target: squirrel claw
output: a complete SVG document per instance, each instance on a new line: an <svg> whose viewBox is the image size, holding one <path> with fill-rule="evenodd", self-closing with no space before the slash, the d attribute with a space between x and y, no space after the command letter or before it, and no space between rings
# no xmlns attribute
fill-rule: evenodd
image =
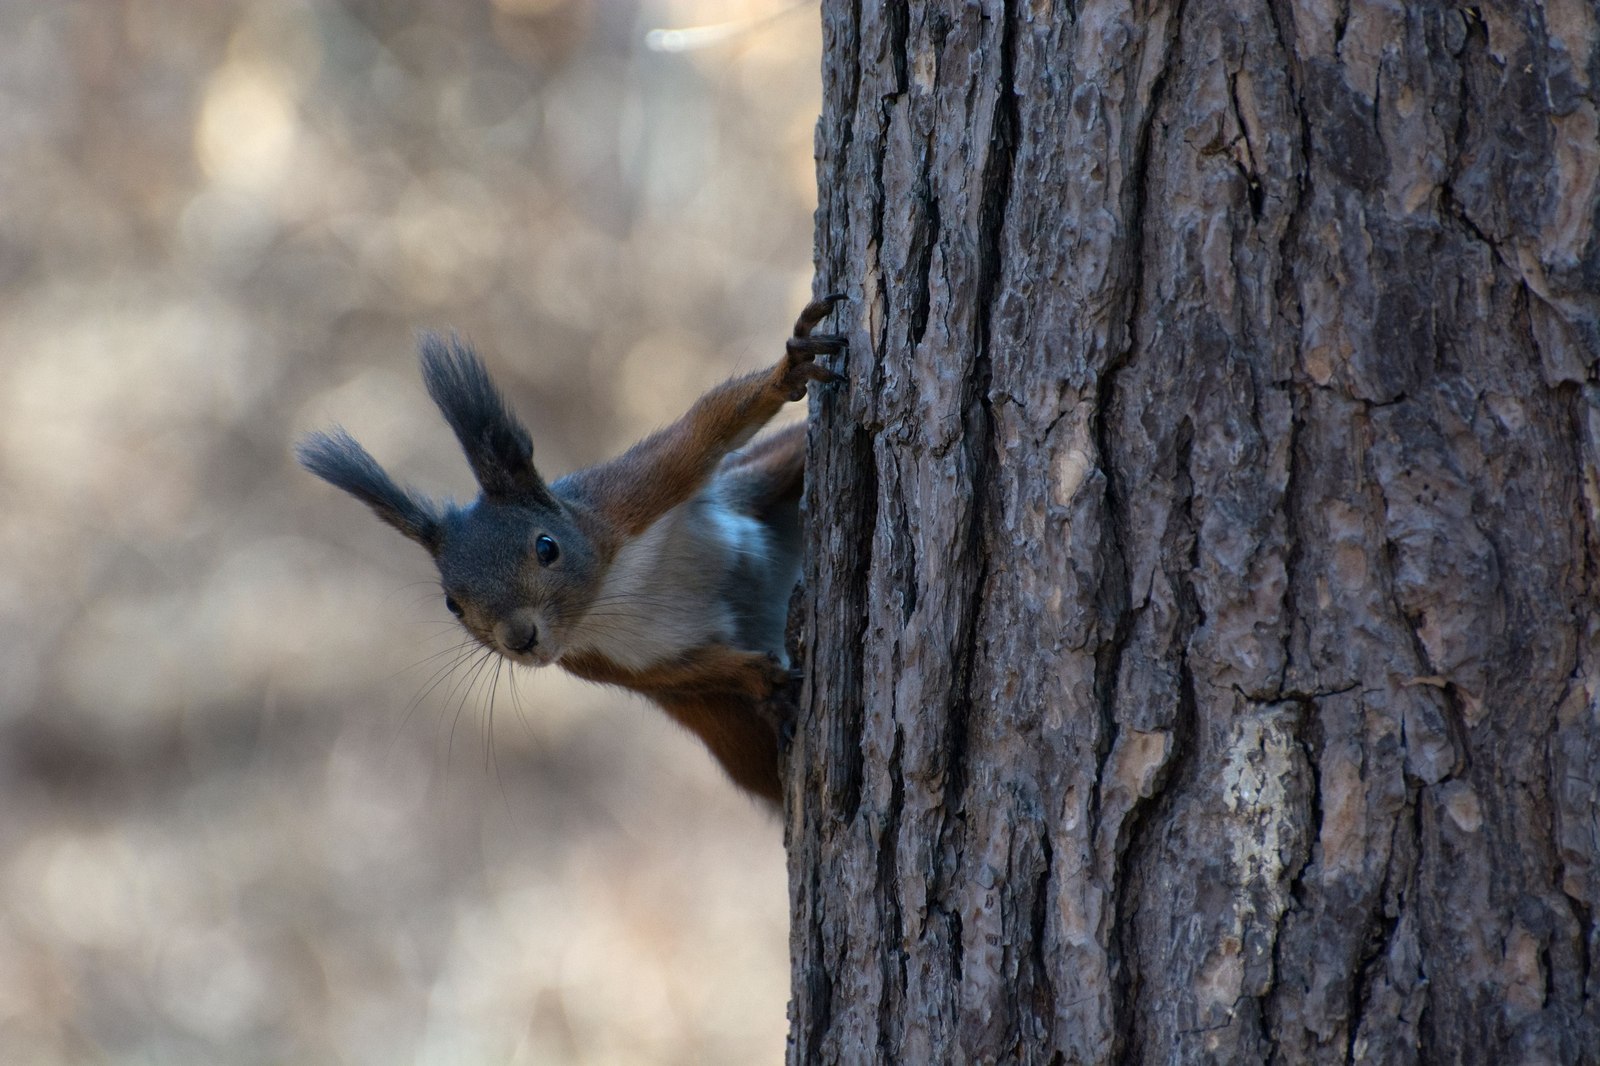
<svg viewBox="0 0 1600 1066"><path fill-rule="evenodd" d="M786 341L786 350L791 356L802 357L814 357L818 355L837 354L845 348L847 342L845 336L834 334L819 334L805 337L796 336Z"/></svg>
<svg viewBox="0 0 1600 1066"><path fill-rule="evenodd" d="M819 301L808 306L795 326L795 335L786 342L785 357L781 365L777 387L792 402L805 397L807 382L814 381L829 384L844 380L841 375L829 368L813 362L818 355L835 355L845 350L848 340L841 334L810 334L810 328L832 305ZM820 307L823 311L808 322L808 316Z"/></svg>
<svg viewBox="0 0 1600 1066"><path fill-rule="evenodd" d="M832 311L834 306L846 298L844 293L831 293L807 304L798 317L793 332L795 337L800 338L808 337L812 328Z"/></svg>
<svg viewBox="0 0 1600 1066"><path fill-rule="evenodd" d="M845 380L841 375L822 365L807 362L792 366L785 375L778 387L785 397L792 402L805 398L808 383L813 380L823 384L832 384Z"/></svg>

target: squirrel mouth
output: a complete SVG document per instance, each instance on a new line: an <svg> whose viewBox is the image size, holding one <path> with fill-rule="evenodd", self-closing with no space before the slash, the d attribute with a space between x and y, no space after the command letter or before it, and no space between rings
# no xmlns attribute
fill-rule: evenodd
<svg viewBox="0 0 1600 1066"><path fill-rule="evenodd" d="M519 664L534 667L543 667L553 665L560 659L562 650L545 643L541 643L533 647L523 650L511 650L503 648L497 648L501 655Z"/></svg>

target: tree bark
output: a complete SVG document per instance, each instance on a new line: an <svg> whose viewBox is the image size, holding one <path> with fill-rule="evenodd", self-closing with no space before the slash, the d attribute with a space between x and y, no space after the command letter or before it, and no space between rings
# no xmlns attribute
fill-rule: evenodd
<svg viewBox="0 0 1600 1066"><path fill-rule="evenodd" d="M795 1063L1600 1062L1597 785L1600 781L1600 33L1590 0L1531 5L1333 4L1325 0L871 4L825 0L824 110L818 129L820 287L849 293L847 387L816 402L808 477L809 557L801 614L808 675L788 773Z"/></svg>

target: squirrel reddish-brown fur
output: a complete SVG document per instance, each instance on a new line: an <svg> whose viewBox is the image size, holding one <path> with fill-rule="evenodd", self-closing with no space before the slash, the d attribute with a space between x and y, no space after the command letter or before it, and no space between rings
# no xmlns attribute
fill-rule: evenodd
<svg viewBox="0 0 1600 1066"><path fill-rule="evenodd" d="M842 351L843 337L811 333L842 297L832 294L805 307L776 366L722 383L702 396L682 418L612 460L546 484L533 465L531 440L474 353L458 340L424 336L421 346L422 373L429 392L456 434L482 492L466 507L436 503L402 487L343 429L309 435L297 447L307 469L366 503L379 517L428 550L438 565L447 605L476 640L514 662L537 666L557 664L579 677L639 691L700 737L737 785L773 804L780 803L779 748L788 713L783 695L791 678L783 644L788 602L799 574L799 502L804 470L804 426L790 426L743 448L785 403L803 398L808 383L839 380L814 357Z"/></svg>

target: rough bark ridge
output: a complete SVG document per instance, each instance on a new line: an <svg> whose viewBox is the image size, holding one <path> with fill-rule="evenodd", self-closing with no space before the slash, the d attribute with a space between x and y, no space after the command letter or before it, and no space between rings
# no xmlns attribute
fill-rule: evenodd
<svg viewBox="0 0 1600 1066"><path fill-rule="evenodd" d="M1587 0L1465 7L1320 2L871 4L825 0L825 105L818 131L820 284L850 293L849 389L820 400L810 467L809 678L790 768L794 1062L1590 1062L1600 1044L1596 983L1600 757L1600 30Z"/></svg>

